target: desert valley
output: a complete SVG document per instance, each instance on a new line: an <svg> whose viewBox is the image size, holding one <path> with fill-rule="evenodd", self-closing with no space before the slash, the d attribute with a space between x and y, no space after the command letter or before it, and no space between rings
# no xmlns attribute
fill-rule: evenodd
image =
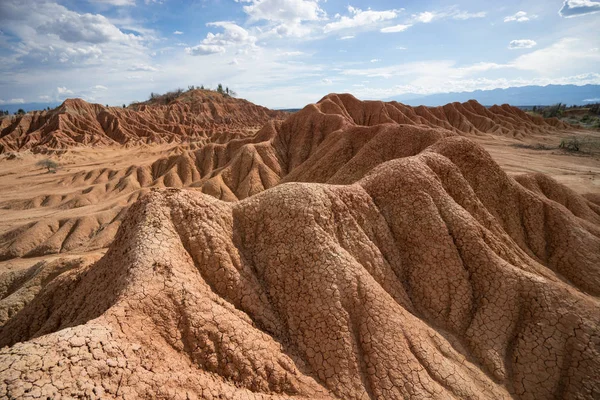
<svg viewBox="0 0 600 400"><path fill-rule="evenodd" d="M349 94L331 94L295 113L271 110L215 91L192 89L167 102L149 101L120 108L69 99L57 108L0 119L0 398L199 398L251 399L282 398L595 399L600 394L600 154L568 151L563 143L600 140L599 131L528 113L508 105L485 107L474 101L435 107L410 107L396 102L362 101Z"/></svg>

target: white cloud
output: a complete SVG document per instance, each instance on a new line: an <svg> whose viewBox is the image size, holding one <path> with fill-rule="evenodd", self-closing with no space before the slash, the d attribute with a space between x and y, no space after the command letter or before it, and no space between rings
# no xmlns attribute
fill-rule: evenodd
<svg viewBox="0 0 600 400"><path fill-rule="evenodd" d="M283 23L274 27L270 32L275 34L280 37L285 37L289 36L294 37L303 37L309 35L313 31L313 27L304 25L298 21L292 21L287 23Z"/></svg>
<svg viewBox="0 0 600 400"><path fill-rule="evenodd" d="M584 99L583 102L600 102L600 98L592 98L590 99Z"/></svg>
<svg viewBox="0 0 600 400"><path fill-rule="evenodd" d="M172 33L175 35L181 35L184 33L181 31L177 30Z"/></svg>
<svg viewBox="0 0 600 400"><path fill-rule="evenodd" d="M523 11L519 11L513 15L507 16L504 18L504 22L514 22L512 21L519 22L524 22L537 18L537 15L528 15L527 12Z"/></svg>
<svg viewBox="0 0 600 400"><path fill-rule="evenodd" d="M474 18L485 18L487 14L487 13L482 11L482 12L471 13L463 11L459 11L450 16L454 19L459 20L466 20Z"/></svg>
<svg viewBox="0 0 600 400"><path fill-rule="evenodd" d="M216 54L221 54L226 52L226 48L222 46L201 44L194 46L185 48L185 52L190 55L196 56Z"/></svg>
<svg viewBox="0 0 600 400"><path fill-rule="evenodd" d="M65 68L68 64L83 67L100 64L107 62L113 65L126 63L131 60L143 58L146 38L144 35L127 34L123 32L112 22L100 14L80 13L70 10L63 6L49 1L19 0L1 0L0 5L0 25L3 31L12 35L13 41L7 47L12 50L12 56L4 58L3 63L14 62L22 70L33 68L42 68L46 71L54 67ZM14 38L19 42L14 44Z"/></svg>
<svg viewBox="0 0 600 400"><path fill-rule="evenodd" d="M371 59L370 62L373 63L379 62L382 60L380 59Z"/></svg>
<svg viewBox="0 0 600 400"><path fill-rule="evenodd" d="M57 91L58 95L61 95L74 94L74 92L72 90L68 89L65 87L57 87Z"/></svg>
<svg viewBox="0 0 600 400"><path fill-rule="evenodd" d="M399 50L407 50L407 47L401 46L397 46L396 49Z"/></svg>
<svg viewBox="0 0 600 400"><path fill-rule="evenodd" d="M158 69L149 65L143 64L137 64L128 68L127 71L131 71L134 72L139 71L154 72L158 71Z"/></svg>
<svg viewBox="0 0 600 400"><path fill-rule="evenodd" d="M321 80L322 83L326 85L331 85L333 83L331 79L330 79L325 78Z"/></svg>
<svg viewBox="0 0 600 400"><path fill-rule="evenodd" d="M539 86L545 86L550 84L559 85L569 85L600 84L600 74L586 74L584 75L579 75L551 78L538 77L530 79L516 78L512 79L500 78L496 79L480 78L468 78L438 79L438 77L416 77L407 84L379 87L373 85L369 85L364 87L356 87L350 91L357 97L365 99L383 99L408 93L424 95L437 93L460 92L469 92L477 90L490 90L499 88L518 87L534 85Z"/></svg>
<svg viewBox="0 0 600 400"><path fill-rule="evenodd" d="M449 18L457 20L466 20L476 18L482 18L486 17L487 13L482 11L483 12L478 12L470 13L472 12L463 11L455 7L451 7L444 10L438 11L427 11L412 15L413 22L418 23L429 23L435 20L445 19Z"/></svg>
<svg viewBox="0 0 600 400"><path fill-rule="evenodd" d="M0 99L0 105L11 104L21 104L25 103L25 100L22 98L14 98L12 99L6 100Z"/></svg>
<svg viewBox="0 0 600 400"><path fill-rule="evenodd" d="M250 35L245 29L232 22L226 21L217 22L207 23L207 26L211 26L223 28L225 32L214 34L210 32L207 35L206 39L203 40L203 44L226 46L229 45L249 45L253 46L256 41L255 37Z"/></svg>
<svg viewBox="0 0 600 400"><path fill-rule="evenodd" d="M600 65L600 52L589 52L589 42L579 39L567 38L559 41L550 46L517 57L506 63L481 62L457 67L455 60L443 60L420 62L411 62L388 66L356 69L346 69L339 72L343 75L390 79L394 78L434 90L437 84L440 88L434 92L444 92L459 89L458 82L462 82L468 87L480 88L489 87L486 82L491 81L488 73L492 71L506 71L505 76L513 76L512 81L520 80L534 82L558 82L564 78L564 84L570 84L574 82L589 83L600 82L600 73L589 73L597 70L597 65ZM530 79L516 78L520 75L524 76L531 75ZM453 89L448 82L455 82L457 87Z"/></svg>
<svg viewBox="0 0 600 400"><path fill-rule="evenodd" d="M92 88L98 90L107 90L109 89L105 86L101 85L96 85Z"/></svg>
<svg viewBox="0 0 600 400"><path fill-rule="evenodd" d="M234 0L238 2L252 3L242 8L249 17L248 23L267 22L256 29L260 32L265 32L270 35L275 35L281 37L304 37L309 35L317 27L316 22L326 19L327 15L325 11L319 7L318 0Z"/></svg>
<svg viewBox="0 0 600 400"><path fill-rule="evenodd" d="M402 32L406 30L412 26L413 25L407 24L405 25L401 24L400 25L390 26L391 27L382 28L380 31L383 33L393 33Z"/></svg>
<svg viewBox="0 0 600 400"><path fill-rule="evenodd" d="M588 0L565 0L562 7L559 11L559 15L563 17L568 18L580 16L600 12L600 2Z"/></svg>
<svg viewBox="0 0 600 400"><path fill-rule="evenodd" d="M209 23L206 25L223 28L225 32L216 34L209 32L204 40L198 46L188 47L185 49L186 53L197 56L200 55L205 55L225 53L228 47L233 47L239 49L237 50L243 52L255 47L256 37L250 35L248 31L232 22L226 21L215 22Z"/></svg>
<svg viewBox="0 0 600 400"><path fill-rule="evenodd" d="M449 71L454 65L454 61L434 61L430 62L414 62L406 63L384 67L357 69L347 69L340 72L344 75L357 76L363 76L371 78L390 78L395 76L406 77L421 75L438 76L447 75Z"/></svg>
<svg viewBox="0 0 600 400"><path fill-rule="evenodd" d="M299 51L288 51L290 52L286 52L278 53L282 56L291 57L305 55L306 53Z"/></svg>
<svg viewBox="0 0 600 400"><path fill-rule="evenodd" d="M351 16L340 16L336 21L328 23L324 26L323 31L326 33L339 30L357 28L362 27L366 27L371 25L375 25L379 23L397 18L399 13L402 10L394 10L374 11L370 9L365 11L348 5L348 10Z"/></svg>
<svg viewBox="0 0 600 400"><path fill-rule="evenodd" d="M348 36L343 36L338 39L342 40L347 40L355 38L355 36L353 35L346 35Z"/></svg>
<svg viewBox="0 0 600 400"><path fill-rule="evenodd" d="M116 6L135 6L135 0L88 0L94 3L106 4Z"/></svg>
<svg viewBox="0 0 600 400"><path fill-rule="evenodd" d="M509 44L508 48L511 49L528 49L533 47L537 45L537 44L534 40L526 39L521 39L519 40L512 40Z"/></svg>
<svg viewBox="0 0 600 400"><path fill-rule="evenodd" d="M436 16L434 13L430 12L421 12L423 13L416 14L414 17L415 20L422 23L428 23L432 21Z"/></svg>
<svg viewBox="0 0 600 400"><path fill-rule="evenodd" d="M597 71L600 64L600 52L589 52L589 41L575 38L564 38L548 47L534 51L530 53L519 56L512 64L517 68L524 70L529 70L545 76L563 76L566 74L579 74L591 71Z"/></svg>
<svg viewBox="0 0 600 400"><path fill-rule="evenodd" d="M38 33L55 35L66 42L72 43L79 42L84 42L96 44L105 43L111 41L127 41L136 39L134 35L127 35L122 32L105 17L98 14L79 14L75 12L69 11L60 14L40 25L36 29Z"/></svg>
<svg viewBox="0 0 600 400"><path fill-rule="evenodd" d="M327 15L319 6L317 0L249 0L250 5L244 6L244 12L250 16L250 21L255 21L264 20L277 22L306 21L312 21L319 20Z"/></svg>

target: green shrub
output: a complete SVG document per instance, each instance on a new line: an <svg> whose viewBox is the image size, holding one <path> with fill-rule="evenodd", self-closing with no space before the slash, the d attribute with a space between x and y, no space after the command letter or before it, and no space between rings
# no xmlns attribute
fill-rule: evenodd
<svg viewBox="0 0 600 400"><path fill-rule="evenodd" d="M580 151L581 147L581 141L577 138L573 138L569 139L563 139L560 144L559 147L560 148L568 151L572 151L576 152Z"/></svg>
<svg viewBox="0 0 600 400"><path fill-rule="evenodd" d="M56 173L57 170L59 166L59 164L52 160L48 159L44 159L36 163L36 166L38 166L42 168L46 168L49 173Z"/></svg>

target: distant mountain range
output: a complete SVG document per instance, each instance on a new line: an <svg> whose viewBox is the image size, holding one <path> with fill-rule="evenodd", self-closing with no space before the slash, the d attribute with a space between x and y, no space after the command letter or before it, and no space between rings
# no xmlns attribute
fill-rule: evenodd
<svg viewBox="0 0 600 400"><path fill-rule="evenodd" d="M549 85L547 86L534 86L512 87L506 89L480 90L469 92L442 93L429 95L406 94L385 99L385 101L396 101L413 106L423 105L428 106L439 106L454 102L464 102L473 99L484 105L505 104L516 106L550 105L559 103L564 103L568 105L582 105L588 103L600 102L600 85L586 85L582 86L570 85Z"/></svg>

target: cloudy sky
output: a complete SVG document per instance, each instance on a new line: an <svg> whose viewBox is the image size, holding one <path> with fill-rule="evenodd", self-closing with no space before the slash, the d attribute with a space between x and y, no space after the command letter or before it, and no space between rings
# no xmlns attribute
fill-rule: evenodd
<svg viewBox="0 0 600 400"><path fill-rule="evenodd" d="M149 93L202 84L213 87L220 82L236 90L240 96L269 107L299 107L318 100L329 92L350 92L360 98L386 98L407 93L424 94L529 85L600 83L600 2L589 0L505 0L501 2L465 0L136 0L0 0L0 104L61 101L68 97L80 97L90 101L114 105L147 99Z"/></svg>

